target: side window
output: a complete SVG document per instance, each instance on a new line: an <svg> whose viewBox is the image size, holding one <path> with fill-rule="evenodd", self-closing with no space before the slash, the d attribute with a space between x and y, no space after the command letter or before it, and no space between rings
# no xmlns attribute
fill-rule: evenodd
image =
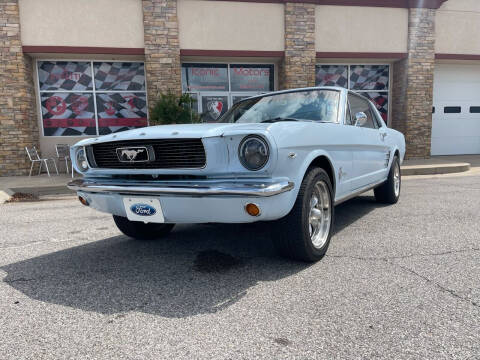
<svg viewBox="0 0 480 360"><path fill-rule="evenodd" d="M348 98L349 98L350 107L351 115L351 124L354 125L356 120L354 115L360 112L365 113L367 117L367 121L362 127L375 129L376 127L371 109L368 101L367 100L355 95L349 94Z"/></svg>

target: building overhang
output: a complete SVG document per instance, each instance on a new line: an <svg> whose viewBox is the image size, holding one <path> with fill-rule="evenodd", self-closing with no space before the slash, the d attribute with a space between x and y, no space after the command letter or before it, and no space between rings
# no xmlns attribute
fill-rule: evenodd
<svg viewBox="0 0 480 360"><path fill-rule="evenodd" d="M407 8L417 8L438 9L446 0L221 0L224 1L257 2L262 3L310 3L318 5L327 5L350 6L377 7Z"/></svg>

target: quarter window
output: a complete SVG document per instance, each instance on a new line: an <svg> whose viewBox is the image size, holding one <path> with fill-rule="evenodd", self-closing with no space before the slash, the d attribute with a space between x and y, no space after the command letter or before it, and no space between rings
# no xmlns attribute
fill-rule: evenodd
<svg viewBox="0 0 480 360"><path fill-rule="evenodd" d="M82 61L37 61L39 92L44 136L68 136L101 135L147 126L147 101L146 97L144 63L140 62L104 62Z"/></svg>
<svg viewBox="0 0 480 360"><path fill-rule="evenodd" d="M348 96L349 100L351 113L351 124L355 126L356 118L356 114L360 112L365 113L367 117L367 121L362 127L375 129L376 127L372 112L368 101L358 96L352 95Z"/></svg>

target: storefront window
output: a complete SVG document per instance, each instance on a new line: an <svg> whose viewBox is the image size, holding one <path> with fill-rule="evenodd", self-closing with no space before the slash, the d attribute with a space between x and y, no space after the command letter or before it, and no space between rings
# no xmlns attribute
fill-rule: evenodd
<svg viewBox="0 0 480 360"><path fill-rule="evenodd" d="M145 88L145 79L144 64L140 62L106 62L41 61L37 63L44 136L66 136L103 135L115 132L146 126L147 122L147 104Z"/></svg>
<svg viewBox="0 0 480 360"><path fill-rule="evenodd" d="M263 66L263 67L255 65L230 65L230 71L231 91L254 91L265 92L273 90L273 66Z"/></svg>
<svg viewBox="0 0 480 360"><path fill-rule="evenodd" d="M274 90L274 66L269 64L214 64L186 63L182 65L182 90L191 94L198 100L195 105L204 122L214 122L235 103L245 98Z"/></svg>
<svg viewBox="0 0 480 360"><path fill-rule="evenodd" d="M383 119L387 124L388 118L389 82L389 77L390 65L316 65L316 86L337 86L350 89L372 100L381 114Z"/></svg>
<svg viewBox="0 0 480 360"><path fill-rule="evenodd" d="M229 91L228 76L228 70L227 65L211 64L184 64L182 67L182 83L183 91L193 92L202 91Z"/></svg>

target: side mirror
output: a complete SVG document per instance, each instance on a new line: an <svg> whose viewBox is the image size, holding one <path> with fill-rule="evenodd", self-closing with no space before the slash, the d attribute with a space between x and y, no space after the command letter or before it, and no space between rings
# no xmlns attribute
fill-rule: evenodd
<svg viewBox="0 0 480 360"><path fill-rule="evenodd" d="M359 112L355 114L355 126L361 127L365 125L366 124L368 119L366 114L363 112Z"/></svg>

